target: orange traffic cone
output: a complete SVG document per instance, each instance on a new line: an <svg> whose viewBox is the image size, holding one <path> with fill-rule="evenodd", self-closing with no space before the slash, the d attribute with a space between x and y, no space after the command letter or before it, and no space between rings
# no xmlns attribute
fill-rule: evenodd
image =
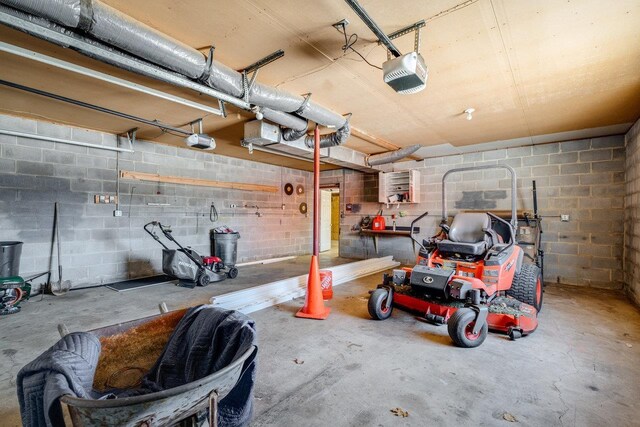
<svg viewBox="0 0 640 427"><path fill-rule="evenodd" d="M327 318L330 312L330 308L324 306L321 285L318 261L318 257L314 255L311 259L310 270L308 278L306 295L304 307L296 313L296 317L299 317L323 320Z"/></svg>

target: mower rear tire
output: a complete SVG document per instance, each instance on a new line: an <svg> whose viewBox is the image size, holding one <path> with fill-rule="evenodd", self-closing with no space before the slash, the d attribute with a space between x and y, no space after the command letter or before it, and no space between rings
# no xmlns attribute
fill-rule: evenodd
<svg viewBox="0 0 640 427"><path fill-rule="evenodd" d="M231 267L227 273L228 278L233 279L235 279L238 275L238 269L234 267Z"/></svg>
<svg viewBox="0 0 640 427"><path fill-rule="evenodd" d="M464 348L472 348L477 347L483 343L488 334L488 325L486 321L477 334L473 334L473 328L475 324L476 312L468 308L460 308L455 311L448 321L448 333L456 346Z"/></svg>
<svg viewBox="0 0 640 427"><path fill-rule="evenodd" d="M198 278L198 282L197 280L198 285L204 287L209 285L210 283L210 279L207 273L206 272L202 272Z"/></svg>
<svg viewBox="0 0 640 427"><path fill-rule="evenodd" d="M506 291L507 295L512 297L524 303L532 306L539 312L541 311L543 298L543 281L541 271L539 267L533 264L523 264L519 273L515 275L510 289Z"/></svg>
<svg viewBox="0 0 640 427"><path fill-rule="evenodd" d="M380 287L379 289L374 290L369 299L368 304L368 310L371 317L375 320L384 320L390 317L394 307L390 304L388 308L384 307L387 303L387 299L389 296L389 291Z"/></svg>

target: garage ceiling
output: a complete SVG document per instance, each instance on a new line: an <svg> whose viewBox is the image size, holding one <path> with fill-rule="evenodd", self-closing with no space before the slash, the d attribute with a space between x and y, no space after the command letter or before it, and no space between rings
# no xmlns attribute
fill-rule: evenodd
<svg viewBox="0 0 640 427"><path fill-rule="evenodd" d="M353 53L343 54L344 37L330 25L345 17L351 21L346 31L360 36L355 46L372 64L381 65L386 58L385 49L376 43L373 35L342 0L317 0L303 3L295 0L240 0L232 2L191 0L159 0L149 1L105 0L109 5L194 47L216 45L215 58L237 70L278 49L285 49L285 57L260 70L258 80L295 93L313 93L313 100L340 113L353 112L352 125L401 147L414 144L459 146L593 128L594 136L601 127L633 123L640 115L640 4L637 0L620 0L615 2L542 0L532 2L500 0L405 0L399 9L397 2L378 0L360 1L384 31L390 32L425 18L421 51L431 71L426 90L415 95L398 95L382 81L382 71L372 68ZM0 54L0 78L13 81L140 116L179 125L202 116L201 112L5 54ZM118 133L133 126L129 122L4 88L0 90L1 111ZM121 71L2 26L1 40L170 92L215 107L215 100ZM229 118L206 117L204 128L218 139L218 152L237 157L251 157L238 143L242 136L241 122L251 117L233 112ZM256 152L253 159L308 169L308 163ZM141 136L165 143L182 144L182 140L144 127ZM352 136L346 146L368 153L381 152L381 148ZM413 48L413 35L395 40L403 54ZM463 111L470 106L477 110L472 121L464 120ZM420 152L428 157L428 148Z"/></svg>

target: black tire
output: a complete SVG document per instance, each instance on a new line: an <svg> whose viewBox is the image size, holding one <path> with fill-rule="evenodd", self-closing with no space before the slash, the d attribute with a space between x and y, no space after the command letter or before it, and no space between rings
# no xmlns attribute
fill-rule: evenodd
<svg viewBox="0 0 640 427"><path fill-rule="evenodd" d="M532 306L539 312L541 311L543 299L543 287L542 276L540 268L533 264L523 264L519 273L515 275L511 288L506 291L507 295L512 297L524 303Z"/></svg>
<svg viewBox="0 0 640 427"><path fill-rule="evenodd" d="M384 320L390 317L392 313L393 309L392 305L385 309L384 306L386 303L389 294L388 290L381 288L374 290L370 297L368 303L368 310L371 317L376 320Z"/></svg>
<svg viewBox="0 0 640 427"><path fill-rule="evenodd" d="M198 282L197 280L198 285L204 287L209 285L210 283L210 279L208 275L205 271L202 271L199 277L198 278Z"/></svg>
<svg viewBox="0 0 640 427"><path fill-rule="evenodd" d="M235 279L238 275L238 269L234 267L231 267L227 273L228 278L233 279Z"/></svg>
<svg viewBox="0 0 640 427"><path fill-rule="evenodd" d="M460 308L454 312L454 314L448 319L448 333L456 346L464 348L472 348L477 347L483 343L488 334L488 325L486 321L478 333L473 335L472 330L475 324L476 312L467 308Z"/></svg>

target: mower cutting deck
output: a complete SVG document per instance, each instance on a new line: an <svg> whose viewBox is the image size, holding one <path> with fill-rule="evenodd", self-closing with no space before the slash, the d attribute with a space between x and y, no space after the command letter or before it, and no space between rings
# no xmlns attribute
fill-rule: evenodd
<svg viewBox="0 0 640 427"><path fill-rule="evenodd" d="M428 214L426 213L412 221L410 237L420 248L416 266L393 271L393 275L385 274L383 282L370 296L368 307L372 319L383 320L389 318L394 306L420 314L425 320L438 325L448 324L448 332L455 345L468 348L479 346L485 340L489 330L508 334L512 340L532 333L537 327L537 315L541 308L543 292L541 269L537 265L523 262L523 249L517 245L515 230L517 218L515 201L516 187L515 171L510 166L484 166L449 170L443 177L443 210L440 234L420 243L413 238L413 226ZM511 223L491 213L458 213L449 227L446 221L445 184L446 178L450 173L493 168L504 168L512 174L512 218Z"/></svg>

